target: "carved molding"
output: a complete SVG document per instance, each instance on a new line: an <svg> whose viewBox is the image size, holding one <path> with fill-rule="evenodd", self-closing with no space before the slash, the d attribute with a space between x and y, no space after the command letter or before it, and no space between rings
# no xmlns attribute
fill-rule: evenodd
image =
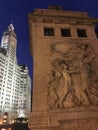
<svg viewBox="0 0 98 130"><path fill-rule="evenodd" d="M87 119L73 120L68 120L64 119L66 120L61 120L59 121L59 125L57 126L52 126L40 125L42 126L38 125L39 126L35 125L37 126L31 125L30 128L31 130L35 129L33 130L40 130L38 129L42 130L46 129L44 130L84 130L82 129L89 130L97 130L98 126L98 118L95 119Z"/></svg>
<svg viewBox="0 0 98 130"><path fill-rule="evenodd" d="M80 24L78 23L83 24L88 24L88 25L92 23L93 23L93 24L98 22L98 19L96 18L90 18L86 17L88 18L84 17L86 18L82 17L77 17L65 16L61 16L57 15L59 16L47 15L41 15L35 14L37 15L33 14L35 15L30 15L32 16L31 19L33 22L37 22L50 23L58 23L58 24L62 23L60 24L65 23L69 23Z"/></svg>
<svg viewBox="0 0 98 130"><path fill-rule="evenodd" d="M96 119L88 119L74 120L62 120L58 122L61 124L62 128L62 130L64 129L65 130L80 130L84 129L89 130L97 130L98 126L98 118ZM96 122L96 123L95 124L95 122Z"/></svg>
<svg viewBox="0 0 98 130"><path fill-rule="evenodd" d="M48 123L48 117L46 116L32 116L29 121L29 124L32 125L39 125L37 126L42 125L47 125Z"/></svg>

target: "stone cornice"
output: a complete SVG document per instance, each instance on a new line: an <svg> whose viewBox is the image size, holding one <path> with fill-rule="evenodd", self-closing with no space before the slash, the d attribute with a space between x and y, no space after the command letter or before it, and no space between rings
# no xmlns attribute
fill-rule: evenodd
<svg viewBox="0 0 98 130"><path fill-rule="evenodd" d="M84 17L76 17L72 16L74 17L70 16L60 16L46 15L33 14L29 14L30 21L31 19L34 23L35 22L41 23L39 22L46 23L55 23L60 24L61 22L61 24L65 23L76 24L94 24L98 23L98 18Z"/></svg>

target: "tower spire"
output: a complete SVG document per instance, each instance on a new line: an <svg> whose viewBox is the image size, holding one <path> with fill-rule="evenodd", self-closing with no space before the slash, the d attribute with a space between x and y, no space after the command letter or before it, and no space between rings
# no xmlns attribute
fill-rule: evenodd
<svg viewBox="0 0 98 130"><path fill-rule="evenodd" d="M9 32L10 31L14 31L13 20L11 18L11 22L9 26L8 27Z"/></svg>

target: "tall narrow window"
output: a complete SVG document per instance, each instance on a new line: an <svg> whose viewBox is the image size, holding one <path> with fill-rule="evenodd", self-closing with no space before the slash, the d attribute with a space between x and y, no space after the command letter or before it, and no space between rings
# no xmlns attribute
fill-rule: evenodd
<svg viewBox="0 0 98 130"><path fill-rule="evenodd" d="M52 28L44 28L44 36L54 36L54 29Z"/></svg>
<svg viewBox="0 0 98 130"><path fill-rule="evenodd" d="M71 37L70 29L61 29L61 36L64 37Z"/></svg>
<svg viewBox="0 0 98 130"><path fill-rule="evenodd" d="M78 37L87 37L86 30L82 29L77 29Z"/></svg>
<svg viewBox="0 0 98 130"><path fill-rule="evenodd" d="M98 26L96 26L95 28L95 32L97 39L98 37Z"/></svg>

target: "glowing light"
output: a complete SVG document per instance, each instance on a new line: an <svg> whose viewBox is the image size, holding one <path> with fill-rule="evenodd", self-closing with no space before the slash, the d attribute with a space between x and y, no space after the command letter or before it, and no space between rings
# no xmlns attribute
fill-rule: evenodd
<svg viewBox="0 0 98 130"><path fill-rule="evenodd" d="M8 117L4 115L5 120L6 118Z"/></svg>
<svg viewBox="0 0 98 130"><path fill-rule="evenodd" d="M10 130L11 130L11 128L7 129Z"/></svg>
<svg viewBox="0 0 98 130"><path fill-rule="evenodd" d="M14 122L14 120L12 120L12 125Z"/></svg>
<svg viewBox="0 0 98 130"><path fill-rule="evenodd" d="M4 124L3 123L1 119L0 121L0 125Z"/></svg>

